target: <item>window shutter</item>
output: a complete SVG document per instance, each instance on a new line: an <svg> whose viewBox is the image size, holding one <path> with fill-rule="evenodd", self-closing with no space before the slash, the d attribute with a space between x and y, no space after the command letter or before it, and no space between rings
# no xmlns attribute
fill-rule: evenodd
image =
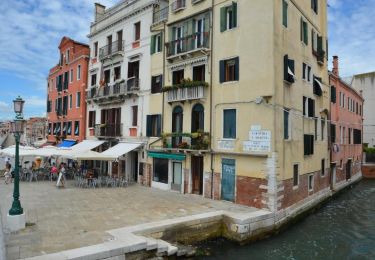
<svg viewBox="0 0 375 260"><path fill-rule="evenodd" d="M336 142L336 128L335 124L331 124L331 132L330 130L331 134L331 142L334 143Z"/></svg>
<svg viewBox="0 0 375 260"><path fill-rule="evenodd" d="M220 65L219 63L220 67L220 74L219 72L220 76L219 74L220 78L220 83L223 83L225 80L225 64L224 60L220 60Z"/></svg>
<svg viewBox="0 0 375 260"><path fill-rule="evenodd" d="M289 76L288 71L288 55L284 55L284 80L287 81L288 81L288 74Z"/></svg>
<svg viewBox="0 0 375 260"><path fill-rule="evenodd" d="M223 32L226 30L227 24L227 7L222 7L220 10L220 31Z"/></svg>
<svg viewBox="0 0 375 260"><path fill-rule="evenodd" d="M328 37L326 40L326 59L328 60L329 55L328 52Z"/></svg>
<svg viewBox="0 0 375 260"><path fill-rule="evenodd" d="M287 27L288 27L288 3L284 0L283 1L283 21L282 21L284 26Z"/></svg>
<svg viewBox="0 0 375 260"><path fill-rule="evenodd" d="M284 139L289 139L289 111L284 110Z"/></svg>
<svg viewBox="0 0 375 260"><path fill-rule="evenodd" d="M194 49L195 48L195 44L197 35L197 31L195 31L196 25L196 21L197 20L193 19L191 21L191 31L190 35L194 35L195 36L191 36L190 42L191 40L190 44L191 49ZM198 45L197 47L199 47Z"/></svg>
<svg viewBox="0 0 375 260"><path fill-rule="evenodd" d="M311 29L311 42L312 42L311 44L313 55L315 51L314 46L315 42L314 35L314 29Z"/></svg>
<svg viewBox="0 0 375 260"><path fill-rule="evenodd" d="M235 60L235 81L238 81L239 79L239 57L237 57L233 60Z"/></svg>
<svg viewBox="0 0 375 260"><path fill-rule="evenodd" d="M303 40L303 19L301 16L300 21L300 38L302 42Z"/></svg>
<svg viewBox="0 0 375 260"><path fill-rule="evenodd" d="M309 155L309 137L308 135L304 135L304 155Z"/></svg>
<svg viewBox="0 0 375 260"><path fill-rule="evenodd" d="M294 74L295 71L295 64L294 60L288 59L288 65L290 69ZM293 81L294 83L294 78Z"/></svg>
<svg viewBox="0 0 375 260"><path fill-rule="evenodd" d="M233 21L232 21L233 23L233 28L237 27L237 4L236 2L232 2L232 7L233 17L232 15L233 19L232 17Z"/></svg>
<svg viewBox="0 0 375 260"><path fill-rule="evenodd" d="M307 22L304 22L304 29L303 27L304 31L303 29L304 35L304 42L307 46L308 44L308 26Z"/></svg>
<svg viewBox="0 0 375 260"><path fill-rule="evenodd" d="M163 49L163 41L164 43L163 38L163 32L161 32L160 35L160 42L158 51L161 52Z"/></svg>
<svg viewBox="0 0 375 260"><path fill-rule="evenodd" d="M323 37L319 36L317 38L317 49L319 53L317 54L320 54L323 50Z"/></svg>
<svg viewBox="0 0 375 260"><path fill-rule="evenodd" d="M152 35L151 38L150 53L153 54L155 53L155 40L156 36L154 35Z"/></svg>
<svg viewBox="0 0 375 260"><path fill-rule="evenodd" d="M152 122L152 118L151 115L147 115L146 118L146 136L149 137L152 135L152 130L151 126Z"/></svg>
<svg viewBox="0 0 375 260"><path fill-rule="evenodd" d="M306 115L306 97L303 97L303 115Z"/></svg>
<svg viewBox="0 0 375 260"><path fill-rule="evenodd" d="M331 101L332 103L336 103L336 88L333 86L331 86Z"/></svg>
<svg viewBox="0 0 375 260"><path fill-rule="evenodd" d="M161 115L157 115L157 136L160 137L161 135Z"/></svg>

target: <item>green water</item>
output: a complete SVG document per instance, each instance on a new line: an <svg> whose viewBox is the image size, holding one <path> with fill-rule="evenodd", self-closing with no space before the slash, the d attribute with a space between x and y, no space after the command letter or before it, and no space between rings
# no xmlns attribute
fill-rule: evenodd
<svg viewBox="0 0 375 260"><path fill-rule="evenodd" d="M375 180L364 180L357 184L347 190L326 204L320 209L313 214L293 225L283 232L270 238L249 245L241 246L222 239L206 242L201 245L203 252L209 255L196 259L299 259L375 259Z"/></svg>

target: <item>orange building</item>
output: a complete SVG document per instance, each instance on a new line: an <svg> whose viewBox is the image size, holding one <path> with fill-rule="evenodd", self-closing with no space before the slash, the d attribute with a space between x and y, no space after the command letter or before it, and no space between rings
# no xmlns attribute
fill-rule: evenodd
<svg viewBox="0 0 375 260"><path fill-rule="evenodd" d="M66 140L65 144L74 144L74 141L79 142L85 139L86 106L85 97L85 90L87 86L88 65L90 49L88 45L75 41L67 37L63 37L59 45L60 59L57 65L50 69L48 78L47 107L48 133L48 143L56 144Z"/></svg>
<svg viewBox="0 0 375 260"><path fill-rule="evenodd" d="M364 100L360 93L357 92L339 77L339 69L338 56L333 56L333 68L330 74L331 96L331 110L330 114L331 126L330 134L331 156L332 184L334 188L352 178L353 176L361 173L362 149L362 137L363 129L362 125L363 119L363 104Z"/></svg>

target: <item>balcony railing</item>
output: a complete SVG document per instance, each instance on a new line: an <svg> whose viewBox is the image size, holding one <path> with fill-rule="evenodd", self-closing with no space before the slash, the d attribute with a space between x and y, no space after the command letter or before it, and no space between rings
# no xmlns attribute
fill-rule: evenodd
<svg viewBox="0 0 375 260"><path fill-rule="evenodd" d="M138 78L130 78L126 81L118 82L108 85L110 84L99 87L94 87L88 90L86 94L86 99L89 100L94 100L95 102L99 102L104 101L109 98L111 99L116 98L123 98L127 95L129 95L136 94L139 90L139 82L140 82Z"/></svg>
<svg viewBox="0 0 375 260"><path fill-rule="evenodd" d="M109 44L99 49L99 59L101 59L101 60L111 55L113 55L124 50L124 41L116 41Z"/></svg>
<svg viewBox="0 0 375 260"><path fill-rule="evenodd" d="M208 32L198 32L193 34L167 43L167 57L188 52L205 48L209 48L210 33Z"/></svg>
<svg viewBox="0 0 375 260"><path fill-rule="evenodd" d="M208 150L210 142L210 134L206 132L198 132L194 133L175 133L163 134L163 148L168 149L194 150Z"/></svg>
<svg viewBox="0 0 375 260"><path fill-rule="evenodd" d="M120 137L122 136L122 132L123 124L119 123L120 124L101 124L95 125L95 136L98 137Z"/></svg>
<svg viewBox="0 0 375 260"><path fill-rule="evenodd" d="M193 100L205 98L205 87L203 86L195 86L197 87L182 88L172 89L168 91L167 92L167 101L170 102Z"/></svg>
<svg viewBox="0 0 375 260"><path fill-rule="evenodd" d="M154 24L167 20L168 18L169 7L168 6L164 8L154 12L153 15L153 22Z"/></svg>
<svg viewBox="0 0 375 260"><path fill-rule="evenodd" d="M172 4L171 6L172 12L176 12L181 10L185 8L186 8L186 0L175 0Z"/></svg>

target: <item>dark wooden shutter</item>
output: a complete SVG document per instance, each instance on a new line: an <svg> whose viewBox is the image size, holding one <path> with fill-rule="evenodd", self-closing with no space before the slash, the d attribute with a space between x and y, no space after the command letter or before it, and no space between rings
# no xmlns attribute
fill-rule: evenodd
<svg viewBox="0 0 375 260"><path fill-rule="evenodd" d="M331 101L332 103L336 103L336 88L333 86L331 86Z"/></svg>
<svg viewBox="0 0 375 260"><path fill-rule="evenodd" d="M157 136L160 137L161 135L161 115L157 115Z"/></svg>
<svg viewBox="0 0 375 260"><path fill-rule="evenodd" d="M233 13L232 18L233 20L232 19L233 28L237 27L237 4L236 2L232 2L232 13Z"/></svg>
<svg viewBox="0 0 375 260"><path fill-rule="evenodd" d="M303 41L303 19L301 16L300 21L300 40Z"/></svg>
<svg viewBox="0 0 375 260"><path fill-rule="evenodd" d="M234 58L235 62L235 76L234 80L237 81L239 80L239 57L235 57L237 58Z"/></svg>
<svg viewBox="0 0 375 260"><path fill-rule="evenodd" d="M330 128L331 127L330 135L331 133L331 143L335 143L336 141L336 126L335 124L331 124Z"/></svg>
<svg viewBox="0 0 375 260"><path fill-rule="evenodd" d="M151 127L152 121L152 117L151 115L147 115L146 118L146 136L150 137L152 134L152 125Z"/></svg>
<svg viewBox="0 0 375 260"><path fill-rule="evenodd" d="M220 83L226 82L225 81L225 62L224 60L220 60L219 66L220 68L219 74L221 75L219 75L220 79Z"/></svg>
<svg viewBox="0 0 375 260"><path fill-rule="evenodd" d="M315 117L315 102L314 100L309 98L308 101L308 116L311 117Z"/></svg>
<svg viewBox="0 0 375 260"><path fill-rule="evenodd" d="M289 76L288 71L288 55L284 55L284 67L283 65L284 69L284 80L287 81L288 81L288 74Z"/></svg>
<svg viewBox="0 0 375 260"><path fill-rule="evenodd" d="M222 7L220 10L220 31L223 32L226 30L227 24L227 7Z"/></svg>
<svg viewBox="0 0 375 260"><path fill-rule="evenodd" d="M284 0L283 1L283 18L282 18L283 20L282 21L284 26L287 27L288 27L288 3Z"/></svg>
<svg viewBox="0 0 375 260"><path fill-rule="evenodd" d="M289 139L289 111L284 110L284 139Z"/></svg>
<svg viewBox="0 0 375 260"><path fill-rule="evenodd" d="M306 115L306 97L303 96L303 115Z"/></svg>

